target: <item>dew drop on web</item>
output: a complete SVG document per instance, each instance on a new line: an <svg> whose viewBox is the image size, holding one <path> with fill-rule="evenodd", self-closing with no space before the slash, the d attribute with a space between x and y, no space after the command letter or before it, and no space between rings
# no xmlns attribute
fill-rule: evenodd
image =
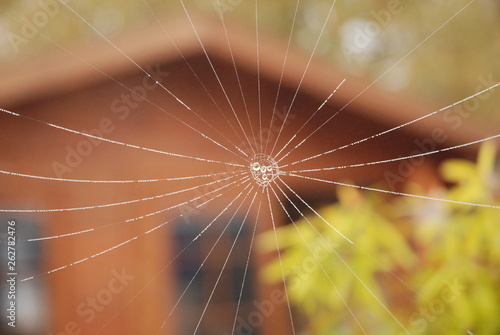
<svg viewBox="0 0 500 335"><path fill-rule="evenodd" d="M250 163L250 171L254 180L261 186L265 187L275 180L279 176L280 172L278 165L275 159L270 156L266 154L256 154L252 159Z"/></svg>

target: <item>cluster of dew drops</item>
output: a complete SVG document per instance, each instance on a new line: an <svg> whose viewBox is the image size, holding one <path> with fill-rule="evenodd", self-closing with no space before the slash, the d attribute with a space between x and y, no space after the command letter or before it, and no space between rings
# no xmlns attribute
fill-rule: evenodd
<svg viewBox="0 0 500 335"><path fill-rule="evenodd" d="M277 178L280 173L277 163L271 156L263 154L257 154L252 160L250 164L250 169L252 176L257 183L261 186L266 186Z"/></svg>

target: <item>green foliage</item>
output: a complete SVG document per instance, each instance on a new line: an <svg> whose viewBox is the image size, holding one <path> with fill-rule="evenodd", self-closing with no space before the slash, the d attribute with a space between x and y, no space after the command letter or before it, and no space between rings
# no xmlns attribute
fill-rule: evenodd
<svg viewBox="0 0 500 335"><path fill-rule="evenodd" d="M378 334L404 334L403 329L385 309L386 306L411 334L465 334L467 329L476 334L498 334L500 330L500 209L405 197L392 197L345 188L338 188L339 202L323 209L320 214L337 229L353 241L353 246L318 217L308 217L278 229L277 234L282 256L282 266L277 258L262 272L269 281L280 281L285 275L290 301L304 317L304 334L361 334L360 322L366 331L376 329ZM484 144L480 151L477 164L462 160L449 160L442 165L442 177L455 186L431 196L464 202L500 205L494 194L495 184L494 172L495 150L491 144ZM269 251L277 249L273 231L263 235L260 242ZM379 298L380 302L374 298L367 287Z"/></svg>

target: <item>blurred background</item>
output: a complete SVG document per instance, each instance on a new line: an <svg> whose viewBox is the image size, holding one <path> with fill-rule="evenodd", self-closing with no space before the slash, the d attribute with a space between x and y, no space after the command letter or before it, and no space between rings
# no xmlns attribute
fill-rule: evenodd
<svg viewBox="0 0 500 335"><path fill-rule="evenodd" d="M408 92L416 96L442 103L450 103L460 100L476 89L478 77L499 76L500 32L500 4L495 0L461 1L450 3L439 3L435 1L395 1L395 13L389 22L381 11L387 10L387 1L337 1L315 55L327 61L345 68L351 73L375 79L446 22L450 20L439 32L402 60L398 66L376 84L390 90ZM124 2L105 0L76 2L70 4L97 29L107 36L112 37L151 23L153 11L159 17L169 18L184 14L180 1L137 0ZM23 17L29 17L39 9L39 4L31 1L17 0L4 0L1 5L2 15L0 23L0 57L6 62L40 55L55 47L38 35L31 38L29 44L21 45L18 53L14 52L7 33L21 30ZM303 0L298 7L292 44L308 52L312 50L330 8L331 0ZM259 24L262 34L271 33L288 40L296 8L296 1L276 0L258 3ZM55 20L50 20L41 32L55 42L64 45L99 39L89 26L66 11L62 11ZM219 4L226 20L243 22L250 27L255 27L255 2L245 0L221 0ZM212 16L218 12L217 1L195 0L185 0L187 10ZM500 116L494 111L500 99L496 96L488 100L480 110L470 117L499 120ZM381 34L373 34L380 29L385 31ZM460 11L454 20L449 19ZM377 25L366 25L374 21ZM459 11L467 4L466 10Z"/></svg>
<svg viewBox="0 0 500 335"><path fill-rule="evenodd" d="M477 207L342 188L332 191L304 185L307 196L323 216L355 240L355 248L312 215L308 221L295 212L292 224L285 213L280 213L278 236L283 254L282 265L278 261L268 209L263 205L260 220L267 223L258 229L250 269L246 267L258 208L253 204L247 218L243 209L233 218L224 216L231 223L200 275L194 276L218 239L220 230L208 233L182 256L177 256L238 192L234 192L205 211L199 211L162 232L153 234L76 267L70 264L131 239L173 217L167 214L141 221L140 225L128 220L166 207L160 198L152 205L136 204L120 209L100 209L82 213L16 214L20 239L66 234L105 225L106 231L35 243L19 242L19 272L27 277L65 266L62 270L19 285L19 328L0 328L1 334L154 334L168 318L163 334L192 334L236 235L241 248L234 253L199 331L198 335L233 334L404 334L404 326L410 334L500 334L500 236L498 208ZM260 1L242 0L184 0L188 13L217 19L221 11L228 25L236 24L254 34L257 15L260 36L273 36L287 45L292 27L291 49L308 56L314 51L315 62L371 83L387 97L392 95L438 108L452 104L500 81L500 4L497 0L457 1L338 1L325 26L332 0ZM11 79L28 63L43 69L46 60L63 48L68 59L72 53L87 59L79 47L98 45L102 40L95 30L113 42L149 29L157 19L167 23L186 16L181 1L137 0L65 1L95 29L52 1L3 0L0 4L0 82L6 73ZM172 121L166 116L144 117L154 108L146 107L126 120L113 118L108 106L123 92L109 88L113 82L87 81L70 67L60 71L71 79L51 96L22 96L31 86L30 67L19 72L17 99L0 94L0 107L83 131L96 128L123 142L196 155L207 151L193 140L177 141L185 135L177 127L163 128ZM421 168L423 177L398 182L399 192L499 207L498 155L493 144L431 162L432 172ZM67 185L2 175L0 202L2 208L59 208L125 201L192 187L196 182L169 182L152 186ZM56 177L53 162L61 161L70 146L77 148L82 138L2 114L0 163L3 170ZM161 160L102 143L76 168L58 172L74 179L136 179L211 172L209 164L185 165L179 160ZM480 106L455 110L448 123L465 133L469 127L486 135L497 134L500 127L500 96L498 87L481 98ZM189 98L194 86L182 61L166 57L166 65L158 75L167 74L173 89ZM347 182L391 190L380 173L367 169ZM116 72L118 80L131 88L143 83L142 73ZM164 92L151 92L150 98L169 111L179 107L164 99ZM401 146L400 155L411 155L404 145L412 134L402 134L407 138L386 148L389 153ZM32 32L28 27L43 11L52 17ZM208 78L205 65L195 59L191 62L202 78ZM291 311L284 304L283 275L286 279ZM318 106L318 95L304 102L301 106ZM211 103L202 99L194 103L200 110ZM363 284L368 285L383 302L376 301ZM201 193L175 198L177 204ZM128 228L111 225L125 220ZM2 225L13 216L2 214ZM300 125L305 119L298 116L293 125ZM108 62L120 64L116 54ZM247 73L248 82L254 85L255 78ZM348 156L356 156L363 151L352 150ZM215 64L231 71L230 64ZM275 201L273 209L278 212L281 205ZM322 31L322 38L316 47L317 37ZM5 307L5 286L1 292ZM290 326L289 313L296 322ZM383 145L375 154L384 154ZM227 158L217 151L214 157ZM213 125L224 127L214 118ZM237 309L240 316L232 323ZM176 312L167 318L174 305ZM109 117L114 123L101 122Z"/></svg>

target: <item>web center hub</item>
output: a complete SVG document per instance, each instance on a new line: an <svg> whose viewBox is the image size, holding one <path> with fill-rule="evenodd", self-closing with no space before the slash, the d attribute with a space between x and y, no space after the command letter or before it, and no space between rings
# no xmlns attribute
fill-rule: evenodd
<svg viewBox="0 0 500 335"><path fill-rule="evenodd" d="M256 154L252 159L250 163L250 171L253 178L260 186L266 186L277 178L280 173L278 165L274 158L266 154Z"/></svg>

